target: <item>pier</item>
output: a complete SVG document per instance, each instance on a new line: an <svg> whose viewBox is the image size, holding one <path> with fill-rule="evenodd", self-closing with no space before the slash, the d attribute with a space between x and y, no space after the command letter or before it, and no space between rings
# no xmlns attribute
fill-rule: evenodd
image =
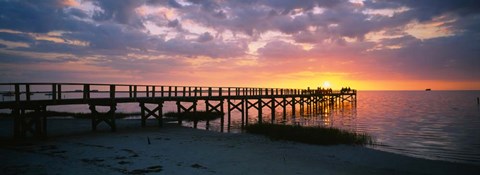
<svg viewBox="0 0 480 175"><path fill-rule="evenodd" d="M37 137L47 137L47 121L45 113L48 106L86 104L93 115L91 129L96 130L98 125L104 122L110 127L111 131L116 131L115 114L118 103L139 103L141 115L141 126L145 128L147 119L152 117L157 120L160 128L163 124L163 102L175 102L178 112L196 113L198 101L203 101L206 107L205 111L227 113L221 119L221 132L224 128L225 116L230 128L231 114L235 110L241 114L241 126L248 125L249 109L256 109L259 122L264 122L262 112L264 108L272 110L270 121L274 122L276 117L275 112L276 107L283 109L283 116L285 120L287 108L291 108L293 117L296 115L296 107L299 106L300 115L320 113L322 107L329 106L333 107L348 102L356 105L356 90L341 90L337 91L319 88L313 89L265 88L245 87L218 87L184 86L142 85L116 84L55 83L0 83L0 90L2 94L2 100L0 104L0 109L11 109L14 122L14 138ZM108 108L107 112L99 112L98 107ZM3 96L12 96L11 100L5 100ZM45 94L42 96L33 94Z"/></svg>

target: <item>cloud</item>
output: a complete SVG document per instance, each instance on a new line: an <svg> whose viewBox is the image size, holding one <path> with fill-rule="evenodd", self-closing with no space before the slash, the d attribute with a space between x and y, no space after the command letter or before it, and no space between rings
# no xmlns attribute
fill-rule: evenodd
<svg viewBox="0 0 480 175"><path fill-rule="evenodd" d="M197 38L198 43L199 42L207 42L212 40L215 38L208 32L206 32L202 34Z"/></svg>
<svg viewBox="0 0 480 175"><path fill-rule="evenodd" d="M34 1L36 2L28 1L0 1L0 29L8 29L21 31L25 32L46 33L53 30L65 30L74 31L81 25L77 25L79 21L71 18L68 11L62 10L62 6L58 6L59 2L51 0L49 1Z"/></svg>
<svg viewBox="0 0 480 175"><path fill-rule="evenodd" d="M96 0L92 2L102 9L94 12L93 19L99 21L106 21L111 20L120 24L124 24L132 27L141 29L145 28L142 17L136 13L136 9L146 2L139 0L126 0L119 3L118 1L114 0Z"/></svg>
<svg viewBox="0 0 480 175"><path fill-rule="evenodd" d="M182 8L182 5L177 2L176 0L147 0L146 4L148 5L161 6L166 6L174 8Z"/></svg>
<svg viewBox="0 0 480 175"><path fill-rule="evenodd" d="M227 58L238 57L244 55L247 48L245 44L236 42L208 42L200 43L182 38L174 38L163 42L165 43L158 44L157 49L161 52L165 54L172 55L180 55L189 57L202 56L206 56L214 58Z"/></svg>
<svg viewBox="0 0 480 175"><path fill-rule="evenodd" d="M293 59L293 60L305 57L306 53L307 52L303 50L301 46L294 45L283 41L275 41L267 43L264 47L263 47L258 50L259 55L264 58L267 58L275 60L275 61L287 59Z"/></svg>
<svg viewBox="0 0 480 175"><path fill-rule="evenodd" d="M371 78L390 79L410 79L426 81L426 80L455 81L475 81L480 74L476 65L480 64L477 58L480 53L478 50L480 47L471 43L479 42L479 38L473 38L468 35L457 35L453 36L422 40L416 38L411 36L406 36L398 38L383 39L379 43L386 48L371 51L359 56L362 61L363 67L375 68L375 71L372 71L362 78ZM398 48L389 48L385 46L398 45Z"/></svg>
<svg viewBox="0 0 480 175"><path fill-rule="evenodd" d="M116 73L120 70L128 70L128 74L141 74L151 76L185 75L176 71L193 70L202 72L201 76L208 76L208 71L247 71L260 74L273 74L278 73L294 75L299 72L314 72L313 75L344 75L352 79L363 79L388 80L392 77L425 80L456 80L475 81L480 74L475 65L479 65L478 57L480 29L480 2L465 0L454 1L448 0L403 1L369 0L353 3L347 0L305 0L301 1L275 0L220 1L216 0L129 0L125 1L109 0L67 1L54 0L38 1L12 1L0 0L0 54L1 68L13 65L22 72L14 75L21 77L34 74L49 76L62 72L73 77L75 73L64 68L41 74L47 69L21 69L23 64L33 67L37 64L52 64L63 66L77 63L89 68L105 68L106 73ZM237 76L232 73L224 76L233 79ZM130 77L125 73L117 79ZM139 76L129 76L138 80L143 79Z"/></svg>

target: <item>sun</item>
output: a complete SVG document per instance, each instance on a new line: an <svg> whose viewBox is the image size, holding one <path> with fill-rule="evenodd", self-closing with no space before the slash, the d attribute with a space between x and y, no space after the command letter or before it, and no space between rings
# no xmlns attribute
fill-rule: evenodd
<svg viewBox="0 0 480 175"><path fill-rule="evenodd" d="M329 81L325 81L322 85L323 88L330 88L331 86L331 85Z"/></svg>

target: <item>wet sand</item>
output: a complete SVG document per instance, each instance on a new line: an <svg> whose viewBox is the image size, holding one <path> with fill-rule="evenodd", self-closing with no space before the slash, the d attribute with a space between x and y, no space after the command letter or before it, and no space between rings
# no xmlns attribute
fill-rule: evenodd
<svg viewBox="0 0 480 175"><path fill-rule="evenodd" d="M89 131L73 134L53 136L44 141L16 145L3 141L0 147L0 167L3 174L475 174L480 171L480 167L475 165L420 159L380 151L358 146L322 146L283 141L275 141L259 135L222 133L194 129L182 127L173 124L169 124L162 128L152 127L143 128L137 127L128 127L120 128L114 133L106 131L93 132Z"/></svg>

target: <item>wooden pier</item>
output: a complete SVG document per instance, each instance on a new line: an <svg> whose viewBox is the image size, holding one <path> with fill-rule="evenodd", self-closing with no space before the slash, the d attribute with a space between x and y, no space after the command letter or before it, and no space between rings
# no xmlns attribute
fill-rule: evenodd
<svg viewBox="0 0 480 175"><path fill-rule="evenodd" d="M283 116L285 120L287 107L291 108L293 117L296 115L296 108L298 104L300 114L309 113L319 113L324 106L333 106L348 102L356 105L356 90L347 90L335 91L320 88L312 89L259 88L245 87L216 87L182 86L140 85L116 84L93 84L71 83L0 83L0 91L4 94L13 95L12 100L0 101L0 109L11 109L14 119L14 137L21 138L30 136L43 137L47 136L47 121L45 113L47 106L86 104L93 115L92 122L92 130L96 130L99 123L106 122L113 132L117 129L115 122L115 112L119 103L138 103L141 111L141 127L146 126L146 120L151 117L157 120L160 127L163 123L163 102L176 102L178 112L189 112L194 113L198 110L197 103L204 100L207 112L224 112L224 102L226 107L228 127L230 127L232 111L238 111L241 115L241 126L248 125L249 109L256 109L258 113L258 123L263 121L262 109L267 108L271 110L271 123L275 121L275 110L278 106L283 109ZM99 112L96 107L108 107L108 112ZM221 130L224 130L225 115L221 119ZM153 104L154 108L149 108L146 104ZM33 94L46 94L39 97ZM26 115L29 111L32 115Z"/></svg>

